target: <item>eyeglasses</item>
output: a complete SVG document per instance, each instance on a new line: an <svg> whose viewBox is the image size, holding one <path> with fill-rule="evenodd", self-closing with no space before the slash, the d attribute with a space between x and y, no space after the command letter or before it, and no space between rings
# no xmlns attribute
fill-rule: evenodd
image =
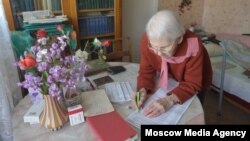
<svg viewBox="0 0 250 141"><path fill-rule="evenodd" d="M156 47L152 46L152 45L148 40L148 45L149 49L150 49L156 53L156 54L160 54L165 55L171 53L175 47L174 48L175 44L176 46L177 40L176 40L171 43L167 45L159 47Z"/></svg>

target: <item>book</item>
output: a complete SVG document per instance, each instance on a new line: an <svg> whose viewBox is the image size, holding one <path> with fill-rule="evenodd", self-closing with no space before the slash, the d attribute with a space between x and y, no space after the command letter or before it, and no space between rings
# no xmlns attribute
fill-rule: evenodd
<svg viewBox="0 0 250 141"><path fill-rule="evenodd" d="M122 66L112 66L108 68L107 67L107 72L110 74L114 75L115 74L126 71L126 68Z"/></svg>
<svg viewBox="0 0 250 141"><path fill-rule="evenodd" d="M88 68L88 69L85 73L86 78L88 76L89 76L97 74L101 72L102 72L106 71L109 66L110 68L110 65L106 62L102 62L98 59L94 59L96 60L92 60L87 62Z"/></svg>
<svg viewBox="0 0 250 141"><path fill-rule="evenodd" d="M107 75L108 76L101 77L93 80L94 84L93 84L96 88L101 86L107 83L113 82L114 81L111 77Z"/></svg>
<svg viewBox="0 0 250 141"><path fill-rule="evenodd" d="M108 98L104 89L98 89L100 90L87 91L82 93L81 95L82 103L81 103L83 107L84 111L84 116L88 117L93 116L109 113L113 111L114 111L114 109L111 103Z"/></svg>
<svg viewBox="0 0 250 141"><path fill-rule="evenodd" d="M91 129L97 136L99 141L123 141L127 140L136 136L137 134L136 130L131 127L116 111L114 111L109 113L96 116L88 117L87 118L87 122Z"/></svg>

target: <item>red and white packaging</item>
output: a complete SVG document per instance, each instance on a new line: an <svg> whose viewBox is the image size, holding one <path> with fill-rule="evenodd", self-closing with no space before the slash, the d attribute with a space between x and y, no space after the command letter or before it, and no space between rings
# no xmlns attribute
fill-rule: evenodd
<svg viewBox="0 0 250 141"><path fill-rule="evenodd" d="M69 117L70 123L71 126L79 124L83 122L85 122L84 116L83 113L83 108L79 103L78 105L72 106L67 108L68 113Z"/></svg>

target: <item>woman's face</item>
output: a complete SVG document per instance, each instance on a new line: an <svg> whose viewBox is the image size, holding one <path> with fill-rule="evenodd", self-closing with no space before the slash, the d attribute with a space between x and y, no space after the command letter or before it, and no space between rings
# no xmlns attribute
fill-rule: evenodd
<svg viewBox="0 0 250 141"><path fill-rule="evenodd" d="M151 49L155 53L160 56L165 57L172 57L175 53L178 46L178 44L180 40L180 38L178 38L175 40L170 40L163 38L159 39L155 39L151 38L152 39L149 39L148 45L149 49Z"/></svg>

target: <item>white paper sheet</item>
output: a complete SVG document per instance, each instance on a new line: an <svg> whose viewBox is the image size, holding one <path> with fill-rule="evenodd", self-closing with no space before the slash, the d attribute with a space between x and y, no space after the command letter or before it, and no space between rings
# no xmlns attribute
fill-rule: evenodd
<svg viewBox="0 0 250 141"><path fill-rule="evenodd" d="M105 87L106 93L111 102L118 103L126 102L131 100L131 96L133 92L132 88L129 82L113 82L115 83L111 83L105 84Z"/></svg>
<svg viewBox="0 0 250 141"><path fill-rule="evenodd" d="M127 119L132 125L140 129L140 126L143 124L155 124L153 125L160 124L177 124L180 119L189 106L193 100L194 96L181 105L179 104L174 105L173 107L166 112L159 116L154 118L149 118L144 116L143 113L144 109L152 103L156 101L158 99L166 96L166 93L170 91L178 85L179 84L175 81L171 79L169 81L169 86L167 90L161 88L156 91L156 93L151 96L145 104L144 108L138 112L136 111L129 115Z"/></svg>

